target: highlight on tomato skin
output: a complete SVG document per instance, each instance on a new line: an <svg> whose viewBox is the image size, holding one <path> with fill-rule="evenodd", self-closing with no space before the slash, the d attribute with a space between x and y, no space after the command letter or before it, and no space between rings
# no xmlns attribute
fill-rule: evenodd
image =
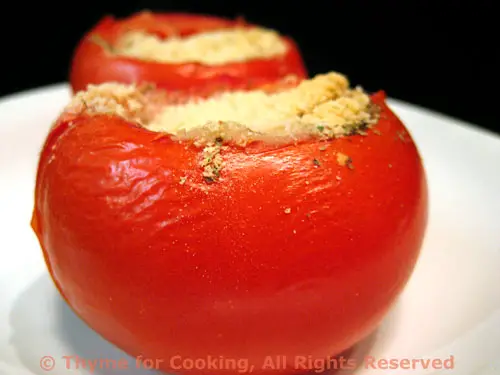
<svg viewBox="0 0 500 375"><path fill-rule="evenodd" d="M234 368L202 369L177 368L170 360L174 355L195 360L209 356L247 360L257 374L305 372L303 368L294 368L293 359L300 355L318 359L341 353L374 331L403 290L417 261L427 221L427 187L424 169L417 149L408 131L386 104L384 92L369 95L360 89L351 89L345 76L331 72L299 83L267 86L265 91L230 92L207 100L158 106L156 92L113 83L95 86L75 96L51 131L42 152L38 168L32 226L39 239L53 281L70 306L94 330L130 355L163 360L161 370L182 374L237 374ZM291 362L279 369L262 368L266 356L285 356Z"/></svg>
<svg viewBox="0 0 500 375"><path fill-rule="evenodd" d="M88 84L97 84L106 82L137 83L151 83L160 88L185 92L196 96L200 91L202 96L208 96L215 91L238 89L249 89L290 76L295 76L301 79L308 75L298 47L291 38L283 36L272 30L248 23L241 19L232 20L220 17L196 14L140 12L127 18L117 19L109 16L104 18L81 40L74 53L70 75L70 81L73 92L84 90Z"/></svg>

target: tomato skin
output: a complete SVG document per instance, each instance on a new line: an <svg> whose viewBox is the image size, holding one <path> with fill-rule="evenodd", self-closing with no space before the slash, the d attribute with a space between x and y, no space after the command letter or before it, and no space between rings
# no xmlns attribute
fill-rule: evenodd
<svg viewBox="0 0 500 375"><path fill-rule="evenodd" d="M96 35L108 43L112 43L126 31L139 29L156 34L164 38L174 35L188 35L218 29L250 25L241 20L230 20L216 17L187 14L160 14L140 13L132 17L122 20L106 17L82 39L74 54L70 76L70 81L73 92L84 90L88 84L97 84L112 81L126 83L153 83L159 88L176 91L188 92L194 95L201 91L203 96L207 96L216 91L234 89L250 89L266 83L275 81L289 75L294 75L301 79L306 78L307 74L299 49L291 38L282 37L288 48L285 55L270 59L255 59L245 62L238 62L217 66L211 66L198 63L174 64L146 61L126 57L112 56L100 45L92 40Z"/></svg>
<svg viewBox="0 0 500 375"><path fill-rule="evenodd" d="M226 163L219 180L209 185L202 179L198 164L200 150L138 127L112 115L62 117L44 146L38 170L33 226L40 241L51 274L62 295L78 315L104 337L132 355L164 360L162 370L185 374L237 372L216 370L201 371L172 368L170 359L176 355L192 359L219 356L248 359L258 373L293 373L295 356L327 357L345 350L375 330L407 282L417 259L427 221L427 190L425 174L417 149L399 119L385 105L383 92L372 97L383 109L377 128L381 135L353 136L322 143L311 141L289 146L251 145L244 149L232 146L222 154ZM282 370L260 370L266 356L286 355L290 363ZM336 151L352 157L354 169L337 164ZM186 184L180 184L180 178L186 176Z"/></svg>

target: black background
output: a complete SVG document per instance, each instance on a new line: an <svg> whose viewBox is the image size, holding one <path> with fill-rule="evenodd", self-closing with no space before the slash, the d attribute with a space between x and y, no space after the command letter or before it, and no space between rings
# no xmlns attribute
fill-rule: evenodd
<svg viewBox="0 0 500 375"><path fill-rule="evenodd" d="M294 37L300 46L311 74L335 70L348 75L353 84L360 84L370 91L385 89L390 96L437 110L499 132L500 126L497 104L498 69L499 59L498 16L493 7L494 1L477 0L464 2L447 0L423 1L412 0L376 1L349 0L311 1L195 1L191 0L129 1L86 0L56 3L15 1L2 5L2 46L0 95L66 80L72 53L83 33L94 25L105 13L122 17L143 9L171 11L187 11L228 16L244 15L249 21L271 27Z"/></svg>

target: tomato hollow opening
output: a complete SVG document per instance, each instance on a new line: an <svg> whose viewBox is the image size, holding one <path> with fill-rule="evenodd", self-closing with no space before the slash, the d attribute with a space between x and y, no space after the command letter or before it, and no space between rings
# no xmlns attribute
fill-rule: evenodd
<svg viewBox="0 0 500 375"><path fill-rule="evenodd" d="M98 85L89 85L87 90L78 93L67 110L81 112L114 114L136 123L150 131L169 134L181 140L193 140L199 143L211 143L217 138L243 145L253 141L288 142L308 138L328 139L361 133L378 120L378 109L361 87L351 88L346 76L332 72L286 86L280 88L278 84L273 90L263 89L244 91L223 92L206 99L191 99L181 104L168 104L161 95L161 91L138 86L109 83Z"/></svg>
<svg viewBox="0 0 500 375"><path fill-rule="evenodd" d="M134 30L124 33L113 46L112 50L115 55L150 61L166 63L200 63L213 66L236 62L243 62L254 59L269 59L285 54L288 47L282 36L276 31L260 27L236 27L217 30L213 30L186 36L174 36L163 38L155 34L140 30Z"/></svg>

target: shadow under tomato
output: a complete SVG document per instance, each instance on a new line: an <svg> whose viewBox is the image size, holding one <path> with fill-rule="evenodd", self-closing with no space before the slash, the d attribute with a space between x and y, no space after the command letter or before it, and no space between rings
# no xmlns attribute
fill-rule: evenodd
<svg viewBox="0 0 500 375"><path fill-rule="evenodd" d="M49 356L54 360L54 366L49 370L55 370L62 375L66 371L78 374L115 375L151 375L160 373L137 367L136 360L107 341L90 328L77 316L60 296L50 277L44 273L31 284L20 296L16 301L10 315L10 323L12 330L10 342L23 366L36 375L47 374L47 370L44 366L43 359ZM391 334L398 317L398 306L396 305L383 322L381 328L354 346L337 357L338 362L340 356L358 365L362 365L363 360L370 352L382 332L385 337ZM320 373L327 375L345 375L357 373L354 369L339 366L337 361L320 371L306 371L311 374ZM334 361L336 357L331 357L329 362Z"/></svg>
<svg viewBox="0 0 500 375"><path fill-rule="evenodd" d="M359 373L364 367L365 360L372 352L375 346L378 351L383 351L384 345L390 342L390 338L396 329L399 316L400 304L396 303L377 329L367 337L339 355L333 356L326 361L324 367L320 366L317 370L310 371L307 375L311 375L320 373L323 375L351 375Z"/></svg>
<svg viewBox="0 0 500 375"><path fill-rule="evenodd" d="M45 273L31 284L20 296L15 302L9 318L12 332L10 343L14 349L23 367L28 369L31 374L44 375L55 373L62 375L66 373L82 375L150 375L159 374L158 372L150 371L137 367L135 359L125 353L101 337L74 314L72 310L62 298L49 276ZM48 356L52 358L55 364L53 368L43 368L50 362L42 363Z"/></svg>

